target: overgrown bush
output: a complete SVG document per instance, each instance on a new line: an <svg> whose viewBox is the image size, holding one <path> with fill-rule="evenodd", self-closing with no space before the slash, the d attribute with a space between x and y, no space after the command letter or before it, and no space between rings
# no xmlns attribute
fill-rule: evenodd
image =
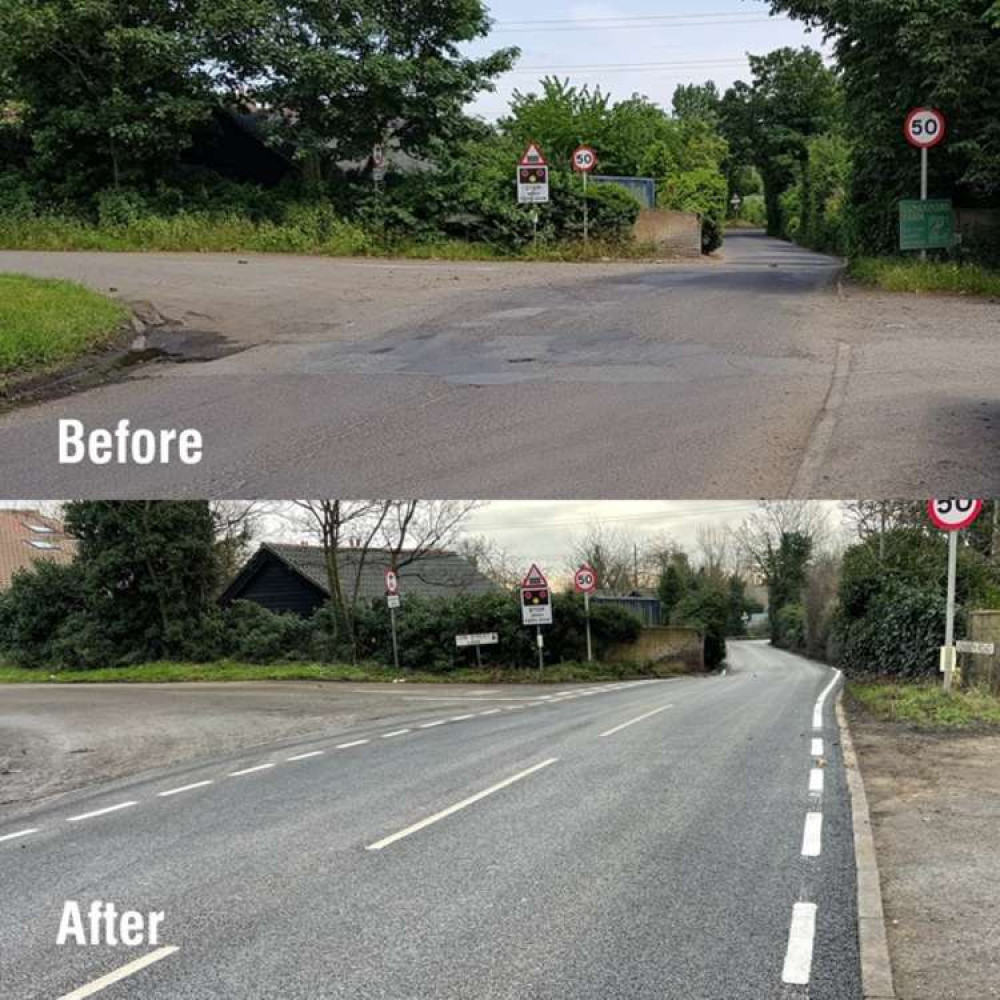
<svg viewBox="0 0 1000 1000"><path fill-rule="evenodd" d="M806 648L805 608L800 604L795 603L785 605L776 611L774 643L781 648L798 651Z"/></svg>
<svg viewBox="0 0 1000 1000"><path fill-rule="evenodd" d="M704 634L704 655L706 667L713 668L724 662L726 654L726 638L728 622L730 617L730 599L724 588L706 580L684 594L675 607L671 616L671 624L698 628Z"/></svg>

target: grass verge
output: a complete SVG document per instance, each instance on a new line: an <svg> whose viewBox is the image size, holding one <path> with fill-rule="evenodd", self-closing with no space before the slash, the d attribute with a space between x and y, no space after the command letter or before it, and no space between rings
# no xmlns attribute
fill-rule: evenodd
<svg viewBox="0 0 1000 1000"><path fill-rule="evenodd" d="M120 304L68 281L35 278L13 274L0 274L0 387L6 377L44 371L71 360L108 341L116 334L127 315L127 310Z"/></svg>
<svg viewBox="0 0 1000 1000"><path fill-rule="evenodd" d="M144 216L127 225L100 225L69 216L41 216L0 220L0 248L10 250L52 251L286 253L322 256L371 256L409 259L474 260L598 261L612 259L661 259L665 252L655 244L590 241L587 245L580 240L526 246L521 251L508 251L487 243L456 239L383 241L357 225L341 220L315 224L257 221L241 216L190 212L169 216Z"/></svg>
<svg viewBox="0 0 1000 1000"><path fill-rule="evenodd" d="M852 261L848 270L849 275L858 282L892 292L927 293L942 293L991 297L1000 295L1000 272L972 264L892 258L860 258Z"/></svg>
<svg viewBox="0 0 1000 1000"><path fill-rule="evenodd" d="M850 681L847 687L848 698L876 718L884 721L901 722L921 730L956 730L1000 727L1000 697L980 689L946 692L937 684L904 684L873 681Z"/></svg>
<svg viewBox="0 0 1000 1000"><path fill-rule="evenodd" d="M638 678L664 677L687 673L685 668L668 664L644 667L628 664L602 664L568 663L548 667L540 677L537 670L493 670L460 669L447 672L406 671L400 672L375 664L249 664L225 661L205 664L158 662L119 667L51 672L41 669L30 669L0 664L0 683L44 683L67 684L94 683L161 683L184 682L269 681L391 682L401 680L424 683L557 683L611 681Z"/></svg>

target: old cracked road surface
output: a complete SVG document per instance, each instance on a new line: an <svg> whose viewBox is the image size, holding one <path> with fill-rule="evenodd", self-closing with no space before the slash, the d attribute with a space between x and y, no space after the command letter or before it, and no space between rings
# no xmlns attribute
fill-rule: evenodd
<svg viewBox="0 0 1000 1000"><path fill-rule="evenodd" d="M839 285L840 262L749 232L730 235L723 259L688 263L545 264L401 262L272 256L0 253L0 269L77 279L167 319L152 335L163 359L136 367L123 381L0 415L0 479L11 496L327 495L334 483L341 495L654 498L685 497L916 495L927 490L986 495L1000 492L1000 309L990 302L881 295ZM57 420L69 416L91 427L113 427L122 417L149 429L197 427L205 437L205 459L197 468L58 466Z"/></svg>
<svg viewBox="0 0 1000 1000"><path fill-rule="evenodd" d="M412 708L399 716L94 785L0 822L0 981L4 997L171 1000L229 998L429 998L587 1000L860 1000L855 865L848 799L833 707L837 678L832 671L759 643L734 643L725 675L550 690L547 694L460 695L446 715ZM94 899L165 916L156 947L55 945L65 900L87 908Z"/></svg>

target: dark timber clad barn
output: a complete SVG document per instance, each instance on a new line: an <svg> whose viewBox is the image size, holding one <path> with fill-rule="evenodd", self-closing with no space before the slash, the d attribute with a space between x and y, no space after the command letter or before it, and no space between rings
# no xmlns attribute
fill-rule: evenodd
<svg viewBox="0 0 1000 1000"><path fill-rule="evenodd" d="M248 562L225 591L220 600L224 605L236 600L252 601L274 612L290 612L305 616L311 615L328 599L327 572L322 547L264 543ZM405 596L412 595L445 597L493 591L496 586L462 556L445 550L422 554L419 559L399 569L400 592ZM384 595L384 573L390 562L390 553L382 550L368 550L361 571L359 599L367 603ZM338 564L345 591L351 592L362 553L357 548L338 551ZM404 563L411 554L404 551L399 560Z"/></svg>

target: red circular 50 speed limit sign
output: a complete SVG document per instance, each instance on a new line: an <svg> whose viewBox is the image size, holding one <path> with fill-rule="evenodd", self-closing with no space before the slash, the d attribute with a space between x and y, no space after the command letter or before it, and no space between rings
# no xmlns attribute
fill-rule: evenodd
<svg viewBox="0 0 1000 1000"><path fill-rule="evenodd" d="M958 531L970 527L979 517L983 509L983 501L970 499L953 499L928 500L927 512L932 522L943 531L950 532Z"/></svg>
<svg viewBox="0 0 1000 1000"><path fill-rule="evenodd" d="M580 146L572 153L572 163L573 169L579 172L588 173L595 169L597 162L597 157L595 151L591 148L587 146Z"/></svg>
<svg viewBox="0 0 1000 1000"><path fill-rule="evenodd" d="M912 146L922 149L929 149L944 141L947 129L946 119L943 113L936 109L920 108L911 111L907 117L904 127L904 133L908 141Z"/></svg>
<svg viewBox="0 0 1000 1000"><path fill-rule="evenodd" d="M595 570L589 566L582 566L576 572L574 576L574 585L577 592L590 594L595 592L597 588L597 575Z"/></svg>

